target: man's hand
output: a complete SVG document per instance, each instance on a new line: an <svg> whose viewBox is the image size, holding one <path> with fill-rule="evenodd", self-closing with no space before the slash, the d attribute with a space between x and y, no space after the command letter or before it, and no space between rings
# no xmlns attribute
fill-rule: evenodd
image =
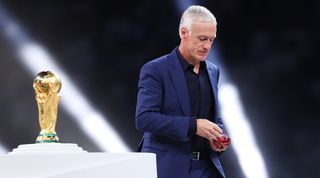
<svg viewBox="0 0 320 178"><path fill-rule="evenodd" d="M219 141L209 141L211 149L218 152L224 151L228 148L231 143L231 139L226 135L224 133L222 137L217 140Z"/></svg>
<svg viewBox="0 0 320 178"><path fill-rule="evenodd" d="M216 124L206 119L198 119L196 120L197 124L197 130L196 134L204 138L208 139L211 149L218 152L224 151L228 148L231 143L231 141L229 137L225 134L224 134L222 129Z"/></svg>
<svg viewBox="0 0 320 178"><path fill-rule="evenodd" d="M216 124L206 119L200 119L200 118L196 120L197 124L197 130L196 134L204 138L208 139L210 143L214 141L218 141L219 138L222 138L222 134L223 132L221 128Z"/></svg>

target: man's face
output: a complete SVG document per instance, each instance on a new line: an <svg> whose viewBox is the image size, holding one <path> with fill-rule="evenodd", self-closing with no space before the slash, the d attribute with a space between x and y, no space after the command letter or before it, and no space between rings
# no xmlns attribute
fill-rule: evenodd
<svg viewBox="0 0 320 178"><path fill-rule="evenodd" d="M216 26L215 24L209 23L200 22L196 22L192 24L191 32L190 30L187 39L187 46L191 60L195 61L196 62L204 61L207 57L210 51L212 43L216 36L216 30L217 32Z"/></svg>

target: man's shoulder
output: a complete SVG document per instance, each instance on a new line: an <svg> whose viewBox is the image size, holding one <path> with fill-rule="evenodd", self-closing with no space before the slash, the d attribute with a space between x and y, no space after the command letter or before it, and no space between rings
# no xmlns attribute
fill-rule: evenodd
<svg viewBox="0 0 320 178"><path fill-rule="evenodd" d="M153 68L154 67L160 69L164 68L162 69L168 68L166 67L172 65L173 60L175 59L172 59L176 57L176 55L174 51L172 52L156 58L149 61L144 64L144 67L149 67Z"/></svg>

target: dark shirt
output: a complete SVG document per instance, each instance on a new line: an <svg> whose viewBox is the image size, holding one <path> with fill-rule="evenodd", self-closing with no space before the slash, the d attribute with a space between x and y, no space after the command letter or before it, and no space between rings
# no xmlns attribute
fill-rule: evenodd
<svg viewBox="0 0 320 178"><path fill-rule="evenodd" d="M214 103L212 89L209 76L206 67L206 63L203 61L200 62L200 67L197 75L193 70L194 66L188 63L183 57L177 47L176 50L182 66L184 71L185 76L190 100L191 109L191 113L194 119L193 118L190 122L189 132L191 140L191 151L198 151L202 152L207 151L207 139L201 137L195 134L196 132L196 118L210 119L209 120L213 117L214 111Z"/></svg>

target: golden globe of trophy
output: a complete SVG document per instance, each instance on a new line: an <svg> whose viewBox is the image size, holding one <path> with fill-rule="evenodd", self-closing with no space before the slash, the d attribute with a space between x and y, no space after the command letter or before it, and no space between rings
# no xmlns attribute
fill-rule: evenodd
<svg viewBox="0 0 320 178"><path fill-rule="evenodd" d="M39 122L41 130L36 140L36 143L55 143L59 141L59 139L56 132L55 133L55 128L57 120L58 107L61 97L59 93L61 88L61 81L59 77L54 73L50 71L43 71L38 73L33 83L33 87L35 91L35 98L37 103L39 116Z"/></svg>

